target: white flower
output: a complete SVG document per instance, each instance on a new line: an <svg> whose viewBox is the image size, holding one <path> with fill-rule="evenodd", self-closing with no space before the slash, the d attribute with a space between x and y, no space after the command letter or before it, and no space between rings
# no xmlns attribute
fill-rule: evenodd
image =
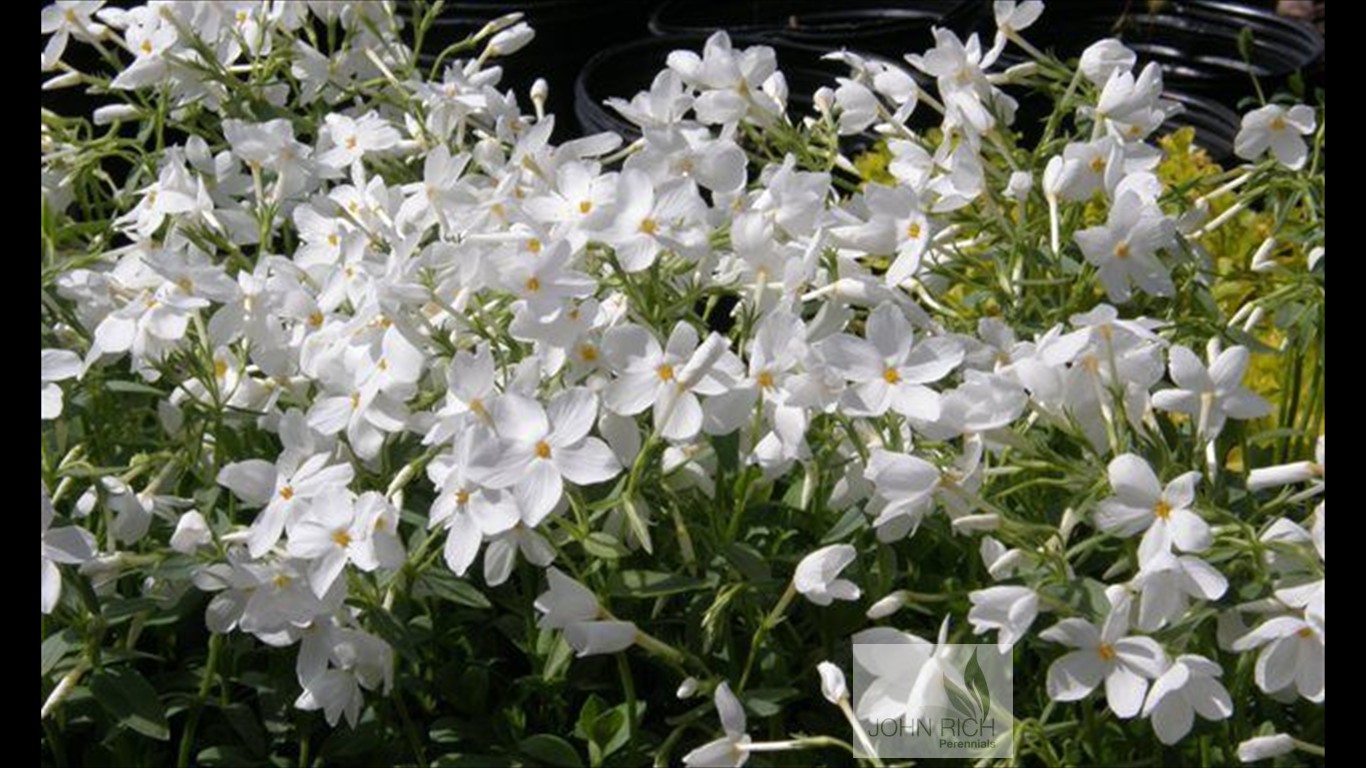
<svg viewBox="0 0 1366 768"><path fill-rule="evenodd" d="M865 478L873 483L877 496L883 503L874 524L882 541L891 541L913 534L930 508L934 492L939 487L941 478L939 470L927 461L911 455L878 449L871 453L865 473Z"/></svg>
<svg viewBox="0 0 1366 768"><path fill-rule="evenodd" d="M1156 129L1177 106L1161 99L1163 88L1162 71L1157 62L1149 62L1136 78L1130 71L1115 71L1104 84L1095 112L1096 119L1102 121L1110 134L1128 141L1137 141L1145 138Z"/></svg>
<svg viewBox="0 0 1366 768"><path fill-rule="evenodd" d="M249 530L248 544L252 557L260 557L279 541L287 523L294 522L312 498L327 490L348 485L354 476L354 470L349 464L329 465L330 455L319 454L301 458L285 453L276 464L257 459L232 463L221 469L215 481L231 490L247 505L265 507Z"/></svg>
<svg viewBox="0 0 1366 768"><path fill-rule="evenodd" d="M1271 735L1255 737L1244 741L1239 744L1237 749L1238 759L1244 763L1248 763L1266 760L1292 753L1296 748L1294 740L1291 736L1283 733L1276 733Z"/></svg>
<svg viewBox="0 0 1366 768"><path fill-rule="evenodd" d="M353 500L346 488L329 488L313 499L307 512L289 532L288 554L311 561L308 574L310 584L319 598L324 597L348 563L365 572L372 571L381 566L395 568L402 564L402 549L395 549L396 543L381 543L385 535L392 537L397 521L397 513L378 492L368 492Z"/></svg>
<svg viewBox="0 0 1366 768"><path fill-rule="evenodd" d="M1079 66L1083 74L1097 87L1102 87L1117 73L1131 71L1137 60L1136 54L1115 38L1107 38L1093 43L1084 50L1080 58Z"/></svg>
<svg viewBox="0 0 1366 768"><path fill-rule="evenodd" d="M993 4L993 13L998 30L1004 33L1011 34L1021 31L1034 24L1044 11L1044 3L1040 0L1024 0L1018 3L1013 0L996 0Z"/></svg>
<svg viewBox="0 0 1366 768"><path fill-rule="evenodd" d="M817 668L821 681L822 695L832 704L838 704L849 696L845 675L838 666L828 661L823 661L818 664Z"/></svg>
<svg viewBox="0 0 1366 768"><path fill-rule="evenodd" d="M329 725L335 726L344 714L352 728L358 724L362 702L361 689L381 689L387 694L393 683L393 666L392 649L385 641L359 630L347 628L338 628L328 633L328 647L322 649L318 673L300 681L303 689L294 706L306 711L322 709Z"/></svg>
<svg viewBox="0 0 1366 768"><path fill-rule="evenodd" d="M45 614L51 613L60 598L62 583L62 575L56 564L79 564L90 560L95 556L96 540L90 532L78 526L72 526L50 529L55 513L47 491L44 485L41 496L41 611Z"/></svg>
<svg viewBox="0 0 1366 768"><path fill-rule="evenodd" d="M849 580L838 578L841 572L856 559L856 551L853 546L846 544L836 544L819 549L807 555L798 564L793 575L793 584L796 590L816 605L829 606L835 599L852 601L859 599L861 593L859 587Z"/></svg>
<svg viewBox="0 0 1366 768"><path fill-rule="evenodd" d="M865 340L846 334L835 335L820 344L821 352L829 367L856 384L845 396L846 409L852 415L879 416L890 408L907 417L933 421L940 417L940 395L925 385L943 378L962 361L962 348L949 337L932 337L915 344L913 330L903 312L891 302L879 305L868 317Z"/></svg>
<svg viewBox="0 0 1366 768"><path fill-rule="evenodd" d="M696 748L682 758L685 766L736 768L745 764L749 756L748 748L752 738L746 733L747 723L743 707L730 689L728 683L723 681L717 687L714 696L714 701L725 736Z"/></svg>
<svg viewBox="0 0 1366 768"><path fill-rule="evenodd" d="M945 616L941 624L936 642L924 663L918 669L906 700L905 721L928 721L938 715L955 709L950 702L949 689L953 688L960 692L969 690L962 671L952 660L954 649L948 642L949 617ZM979 719L985 717L987 713L979 713Z"/></svg>
<svg viewBox="0 0 1366 768"><path fill-rule="evenodd" d="M41 356L41 377L42 381L41 402L41 420L57 419L63 411L63 392L56 382L78 377L82 371L81 359L75 353L60 349L43 349Z"/></svg>
<svg viewBox="0 0 1366 768"><path fill-rule="evenodd" d="M1324 492L1326 480L1325 436L1320 436L1316 442L1315 461L1303 461L1253 469L1248 474L1246 485L1249 491L1253 491L1310 481L1315 481L1304 494L1313 495Z"/></svg>
<svg viewBox="0 0 1366 768"><path fill-rule="evenodd" d="M1228 588L1227 579L1204 560L1194 556L1177 556L1168 551L1159 551L1144 562L1132 585L1141 592L1137 626L1144 631L1155 631L1185 614L1191 598L1217 601Z"/></svg>
<svg viewBox="0 0 1366 768"><path fill-rule="evenodd" d="M1174 479L1163 488L1147 462L1135 454L1122 454L1111 461L1108 467L1109 480L1116 495L1099 503L1096 514L1096 525L1102 530L1119 536L1132 536L1140 532L1145 532L1139 548L1140 563L1145 563L1174 546L1184 552L1199 552L1209 548L1212 538L1208 524L1191 509L1195 499L1195 487L1201 476L1196 472L1187 472Z"/></svg>
<svg viewBox="0 0 1366 768"><path fill-rule="evenodd" d="M983 634L992 629L998 629L998 648L1004 655L1025 635L1038 614L1038 595L1028 587L1003 585L970 592L969 598L973 606L968 615L968 620L973 626L975 634Z"/></svg>
<svg viewBox="0 0 1366 768"><path fill-rule="evenodd" d="M375 112L370 112L358 118L353 118L334 112L326 114L324 134L331 142L331 147L317 156L320 163L335 169L345 169L361 159L368 153L391 149L398 143L401 137L397 131Z"/></svg>
<svg viewBox="0 0 1366 768"><path fill-rule="evenodd" d="M635 643L638 631L633 623L604 618L605 614L591 590L552 566L546 572L550 587L535 600L535 608L543 614L536 624L543 629L559 629L565 631L565 638L580 656L615 653L626 649Z"/></svg>
<svg viewBox="0 0 1366 768"><path fill-rule="evenodd" d="M1271 405L1259 395L1246 388L1242 382L1249 360L1249 350L1242 346L1232 346L1215 355L1215 350L1210 350L1210 363L1208 369L1188 347L1174 344L1169 353L1169 372L1176 387L1156 391L1152 397L1153 407L1186 414L1196 418L1198 434L1208 440L1219 434L1227 418L1242 419L1255 419L1271 414Z"/></svg>
<svg viewBox="0 0 1366 768"><path fill-rule="evenodd" d="M921 260L932 238L931 223L915 189L909 186L886 187L874 184L867 186L859 199L866 210L865 220L860 223L837 227L831 230L832 236L842 243L871 255L884 254L896 256L885 275L885 283L892 288L917 274Z"/></svg>
<svg viewBox="0 0 1366 768"><path fill-rule="evenodd" d="M995 48L984 52L978 37L974 32L965 43L951 30L937 27L933 30L936 46L922 55L908 55L906 60L923 72L936 78L939 91L946 109L945 123L950 126L962 128L976 134L984 133L995 127L996 117L987 105L1007 98L991 86L984 71L994 63L1000 51Z"/></svg>
<svg viewBox="0 0 1366 768"><path fill-rule="evenodd" d="M1149 718L1158 737L1165 745L1175 744L1185 737L1192 727L1195 713L1208 720L1215 721L1226 719L1233 714L1233 705L1230 695L1218 678L1223 673L1219 665L1200 655L1184 654L1177 657L1169 668L1153 683L1143 707L1142 715Z"/></svg>
<svg viewBox="0 0 1366 768"><path fill-rule="evenodd" d="M634 415L653 405L654 428L662 437L672 440L689 440L699 432L703 423L703 411L696 394L717 395L726 391L729 378L717 379L712 370L727 351L727 339L713 332L699 347L697 332L689 323L681 322L675 326L664 349L647 329L633 325L619 326L608 331L603 340L603 351L618 376L604 390L604 405L615 413L626 416Z"/></svg>
<svg viewBox="0 0 1366 768"><path fill-rule="evenodd" d="M1232 644L1233 650L1241 652L1261 648L1254 669L1254 679L1260 689L1269 694L1292 688L1301 696L1317 704L1325 699L1326 677L1325 638L1324 627L1295 616L1279 616L1266 621Z"/></svg>
<svg viewBox="0 0 1366 768"><path fill-rule="evenodd" d="M1273 104L1269 104L1249 112L1243 116L1240 129L1235 138L1234 147L1236 156L1249 160L1256 160L1269 150L1278 162L1292 170L1298 170L1304 166L1308 155L1305 140L1301 137L1313 134L1317 128L1316 114L1313 108L1303 105L1295 105L1289 108Z"/></svg>
<svg viewBox="0 0 1366 768"><path fill-rule="evenodd" d="M692 106L699 121L709 124L734 124L747 118L759 122L766 122L781 110L779 104L763 87L776 70L776 55L772 47L755 46L739 51L734 50L727 32L719 31L707 38L701 57L691 51L681 50L671 52L667 59L667 66L679 75L683 81L701 91Z"/></svg>
<svg viewBox="0 0 1366 768"><path fill-rule="evenodd" d="M676 178L657 184L643 171L629 167L619 175L615 198L617 202L615 219L603 237L614 247L617 261L626 272L633 273L645 270L653 264L661 251L670 250L690 252L706 245L698 225L705 209L694 182L686 178Z"/></svg>
<svg viewBox="0 0 1366 768"><path fill-rule="evenodd" d="M54 4L43 6L41 13L41 33L52 35L42 52L42 67L44 71L55 68L72 36L87 42L98 41L108 29L94 20L92 15L104 5L104 0L58 0Z"/></svg>
<svg viewBox="0 0 1366 768"><path fill-rule="evenodd" d="M1026 171L1014 171L1009 177L1005 190L1006 195L1012 198L1019 204L1024 204L1035 184L1032 175Z"/></svg>
<svg viewBox="0 0 1366 768"><path fill-rule="evenodd" d="M695 677L689 676L683 680L676 692L676 698L681 699L691 698L697 691L700 682Z"/></svg>
<svg viewBox="0 0 1366 768"><path fill-rule="evenodd" d="M871 620L876 620L888 617L898 611L909 603L909 596L902 589L889 594L873 603L866 613L866 617Z"/></svg>
<svg viewBox="0 0 1366 768"><path fill-rule="evenodd" d="M1159 676L1168 661L1160 645L1150 638L1141 636L1126 636L1128 605L1122 605L1110 613L1101 629L1081 618L1067 618L1039 634L1042 639L1060 643L1076 649L1055 660L1047 671L1047 688L1049 697L1056 701L1074 701L1087 697L1101 682L1105 683L1107 703L1118 717L1127 719L1139 714L1148 690L1148 681Z"/></svg>
<svg viewBox="0 0 1366 768"><path fill-rule="evenodd" d="M879 102L867 86L855 81L844 78L839 78L840 85L834 92L835 103L839 110L838 117L839 135L856 135L865 130L878 119Z"/></svg>
<svg viewBox="0 0 1366 768"><path fill-rule="evenodd" d="M510 55L520 50L532 41L535 35L533 28L523 22L519 22L502 30L493 35L486 47L485 57L493 57Z"/></svg>
<svg viewBox="0 0 1366 768"><path fill-rule="evenodd" d="M1154 203L1121 183L1105 224L1077 231L1074 236L1087 261L1097 267L1099 277L1110 301L1117 303L1127 302L1132 293L1131 282L1147 293L1157 296L1171 296L1174 289L1167 267L1156 257L1158 251L1169 246L1175 235L1175 223Z"/></svg>
<svg viewBox="0 0 1366 768"><path fill-rule="evenodd" d="M544 410L535 400L513 393L503 394L494 405L490 415L499 438L481 446L470 459L470 474L482 484L495 489L517 486L518 496L523 503L523 521L533 528L553 511L562 498L564 479L582 486L606 481L620 472L622 466L605 442L588 434L597 418L597 397L585 388L574 388L560 392Z"/></svg>
<svg viewBox="0 0 1366 768"><path fill-rule="evenodd" d="M193 554L198 548L212 545L212 533L201 513L196 510L190 510L180 516L175 529L169 541L172 549L183 554Z"/></svg>

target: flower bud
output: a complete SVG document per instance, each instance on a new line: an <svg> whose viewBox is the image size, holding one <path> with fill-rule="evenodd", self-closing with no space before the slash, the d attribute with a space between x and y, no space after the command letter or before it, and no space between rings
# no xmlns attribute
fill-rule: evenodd
<svg viewBox="0 0 1366 768"><path fill-rule="evenodd" d="M1239 744L1237 752L1240 761L1246 763L1268 759L1288 754L1295 750L1294 741L1289 735L1277 733L1269 736L1255 737Z"/></svg>

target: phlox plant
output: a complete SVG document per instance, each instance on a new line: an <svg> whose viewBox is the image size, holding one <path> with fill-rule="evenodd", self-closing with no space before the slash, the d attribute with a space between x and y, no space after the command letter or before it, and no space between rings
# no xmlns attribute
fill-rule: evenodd
<svg viewBox="0 0 1366 768"><path fill-rule="evenodd" d="M847 74L817 91L809 114L795 109L771 48L735 46L724 32L670 56L647 90L608 101L640 137L595 134L554 143L543 81L521 94L500 86L500 63L535 35L514 13L439 51L426 44L442 2L155 2L127 9L67 0L42 9L44 89L82 88L101 104L90 114L41 113L42 561L42 761L49 765L784 765L853 762L860 729L846 678L852 641L987 642L1014 657L1014 762L1033 765L1323 762L1325 734L1325 113L1321 95L1267 94L1248 106L1228 169L1164 125L1179 107L1163 97L1162 71L1110 38L1066 62L1029 44L1028 27L1049 22L1041 2L996 2L994 38L935 29L932 46L895 62L832 51ZM877 174L855 156L882 153Z"/></svg>

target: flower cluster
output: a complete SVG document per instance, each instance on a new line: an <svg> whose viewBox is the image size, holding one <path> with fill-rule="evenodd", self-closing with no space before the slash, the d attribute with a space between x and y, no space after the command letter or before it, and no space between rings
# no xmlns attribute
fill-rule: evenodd
<svg viewBox="0 0 1366 768"><path fill-rule="evenodd" d="M1032 49L1020 34L1040 17L1041 3L997 3L995 44L936 29L933 48L900 64L835 52L850 74L815 95L816 114L793 115L773 51L712 35L701 52L676 51L646 92L610 104L641 131L635 142L608 133L552 144L553 116L523 112L495 63L532 34L515 16L488 25L426 70L409 43L432 17L402 18L389 3L156 3L125 10L65 1L43 10L45 88L84 85L125 97L87 124L43 113L43 614L86 612L148 568L147 596L174 602L189 584L207 593L207 628L296 649L297 706L357 724L370 692L391 688L395 654L379 620L433 567L495 588L514 581L548 582L537 624L585 656L639 649L702 676L720 711L724 736L695 748L685 763L741 765L752 751L809 746L802 740L751 743L741 702L756 652L733 670L701 648L679 649L651 634L649 611L609 610L603 583L622 557L689 575L748 541L783 542L778 506L796 511L789 588L753 634L756 651L800 594L815 612L871 596L870 620L884 621L925 594L885 588L912 577L874 564L879 554L947 547L982 560L938 575L975 634L994 632L1002 653L1029 642L1050 662L1045 674L1016 677L1059 703L1087 698L1100 686L1114 718L1147 718L1163 744L1181 742L1195 722L1234 716L1225 661L1256 653L1254 684L1269 697L1324 702L1324 501L1322 398L1323 266L1284 258L1256 271L1265 285L1214 296L1216 239L1261 196L1285 212L1316 207L1317 230L1264 233L1282 255L1323 246L1322 119L1311 107L1268 104L1248 113L1236 146L1249 165L1201 178L1197 194L1170 181L1156 137L1176 106L1164 99L1161 71L1113 39L1090 46L1075 69ZM1317 349L1317 385L1254 386L1258 358ZM1025 88L1054 89L1055 114L1031 144L1011 128ZM889 161L883 178L859 179L847 154L856 140L880 142ZM109 78L64 64L65 49L87 43L119 69ZM839 668L820 669L829 700L850 710ZM61 563L82 565L83 597L63 597ZM155 392L146 422L107 403ZM138 448L109 441L116 424L136 431ZM101 176L104 157L124 157L124 178ZM1013 44L1028 63L993 69Z"/></svg>

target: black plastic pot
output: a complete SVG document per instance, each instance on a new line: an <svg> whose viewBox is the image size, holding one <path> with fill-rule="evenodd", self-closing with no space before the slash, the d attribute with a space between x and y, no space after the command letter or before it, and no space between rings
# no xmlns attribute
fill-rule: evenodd
<svg viewBox="0 0 1366 768"><path fill-rule="evenodd" d="M1294 72L1314 69L1324 54L1324 40L1312 27L1247 4L1222 0L1182 0L1160 3L1150 12L1148 3L1135 0L1055 0L1049 3L1043 19L1024 34L1032 43L1066 57L1079 55L1086 46L1103 37L1117 36L1138 53L1141 61L1155 61L1163 68L1164 82L1179 92L1204 95L1233 107L1254 92L1251 76L1256 76L1271 91L1284 86ZM994 27L989 4L965 4L944 19L944 23L964 33L974 30L989 35ZM1251 32L1251 44L1246 61L1239 47L1239 37L1246 30Z"/></svg>
<svg viewBox="0 0 1366 768"><path fill-rule="evenodd" d="M429 66L442 49L476 31L489 21L511 12L522 12L535 31L535 37L525 48L496 62L505 72L499 87L514 89L525 110L530 111L529 88L538 77L545 78L550 88L546 111L557 115L556 135L560 139L571 138L573 131L574 85L580 69L596 52L613 45L646 36L649 4L636 0L457 0L445 3L442 14L429 29L422 58Z"/></svg>
<svg viewBox="0 0 1366 768"><path fill-rule="evenodd" d="M720 29L749 38L778 41L831 50L844 48L899 59L903 54L929 46L932 41L930 28L965 0L846 0L836 3L825 0L742 0L730 2L714 2L707 0L665 0L650 20L650 30L661 35L705 35Z"/></svg>

